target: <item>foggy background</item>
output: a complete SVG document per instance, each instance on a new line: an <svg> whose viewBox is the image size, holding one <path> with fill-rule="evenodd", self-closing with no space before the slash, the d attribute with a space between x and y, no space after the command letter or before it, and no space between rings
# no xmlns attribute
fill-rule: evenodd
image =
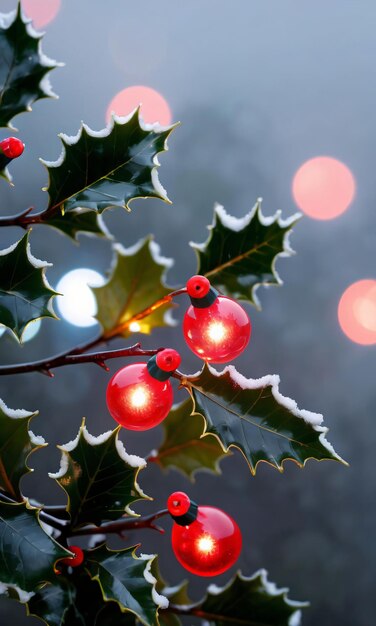
<svg viewBox="0 0 376 626"><path fill-rule="evenodd" d="M187 243L205 241L216 200L231 214L240 217L262 196L265 216L281 208L284 218L298 211L291 194L292 177L304 161L324 154L343 161L354 174L357 186L355 198L347 212L335 220L317 221L304 216L290 239L297 255L276 263L285 285L279 288L259 289L262 311L249 307L254 333L247 352L236 361L236 368L249 377L280 373L282 393L295 399L300 407L324 414L330 442L351 467L329 462L309 461L304 470L287 461L284 474L262 463L253 478L239 451L223 461L221 477L199 472L193 485L174 469L164 475L154 465L141 473L139 483L156 502L135 504L137 512L148 513L163 507L171 490L185 490L198 501L228 510L242 527L244 546L238 565L246 576L265 566L273 582L290 588L291 599L312 601L302 620L305 626L368 626L375 622L375 470L376 348L352 343L340 329L337 317L338 301L350 282L375 277L376 97L376 4L369 0L244 0L136 1L64 0L57 18L47 26L42 50L49 56L67 64L49 74L59 100L44 100L35 104L32 113L18 115L14 122L27 146L24 155L10 166L16 188L1 184L0 211L6 216L32 205L41 210L46 204L46 173L38 158L57 159L62 148L56 133L76 134L81 120L96 130L104 128L107 105L117 92L131 85L146 85L159 91L169 103L174 119L183 122L170 139L168 153L161 156L160 179L173 203L172 207L157 200L134 201L130 215L119 209L105 212L105 222L118 241L128 246L152 232L164 255L176 259L167 279L171 286L181 286L196 269L195 255ZM45 473L58 470L60 455L55 446L73 439L85 414L89 431L97 435L115 426L105 407L105 389L110 376L92 364L57 369L54 381L37 373L0 378L0 395L9 407L41 410L32 423L32 429L51 444L29 459L36 472L23 480L23 492L48 504L65 501L63 492ZM48 227L34 227L31 239L33 255L55 263L46 275L53 287L65 272L78 267L90 267L104 274L110 267L112 255L110 243L81 235L79 246ZM20 348L7 334L0 339L1 363L14 363L46 357L97 335L98 327L86 329L46 319L37 338ZM224 584L236 569L212 580L192 577L175 561L169 542L171 522L164 520L165 536L146 530L142 536L142 552L160 551L160 570L171 584L190 577L193 597L199 599L208 583ZM144 348L166 345L180 349L183 356L182 371L196 372L200 362L183 346L180 326L140 337ZM123 431L122 438L129 453L146 454L161 442L162 428L139 434ZM0 604L0 624L39 624L39 619L26 618L24 607L2 598ZM21 229L2 228L0 242L2 249L22 237ZM141 538L134 532L124 544L111 540L109 545L133 545ZM16 0L0 0L0 11L15 9ZM183 297L177 316L180 320L187 303ZM111 372L126 363L111 361ZM131 343L117 340L114 348Z"/></svg>

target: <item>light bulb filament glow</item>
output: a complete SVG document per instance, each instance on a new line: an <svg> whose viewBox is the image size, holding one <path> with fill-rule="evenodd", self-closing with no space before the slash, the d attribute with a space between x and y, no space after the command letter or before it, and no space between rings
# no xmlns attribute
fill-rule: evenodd
<svg viewBox="0 0 376 626"><path fill-rule="evenodd" d="M214 322L209 325L207 332L209 339L215 343L219 343L220 342L226 337L227 333L226 327L225 327L223 323L219 322Z"/></svg>
<svg viewBox="0 0 376 626"><path fill-rule="evenodd" d="M204 534L197 539L197 543L196 543L198 551L204 555L208 555L213 554L213 553L215 549L215 542L213 538L209 535L208 534Z"/></svg>
<svg viewBox="0 0 376 626"><path fill-rule="evenodd" d="M146 406L149 400L149 394L144 388L140 387L132 392L130 396L130 404L135 408L142 408Z"/></svg>

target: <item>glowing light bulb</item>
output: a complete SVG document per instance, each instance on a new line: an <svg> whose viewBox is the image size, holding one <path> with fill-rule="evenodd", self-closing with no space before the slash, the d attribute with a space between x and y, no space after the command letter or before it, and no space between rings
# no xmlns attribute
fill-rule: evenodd
<svg viewBox="0 0 376 626"><path fill-rule="evenodd" d="M207 333L208 337L212 342L217 343L221 342L226 336L227 332L225 326L220 322L212 322L208 327Z"/></svg>
<svg viewBox="0 0 376 626"><path fill-rule="evenodd" d="M235 301L224 296L220 296L210 285L209 281L206 277L197 275L189 279L187 283L187 292L191 299L191 305L184 316L183 331L187 344L196 355L207 361L215 363L223 363L233 360L243 352L249 341L251 333L251 324L248 316L244 309Z"/></svg>
<svg viewBox="0 0 376 626"><path fill-rule="evenodd" d="M156 426L169 414L173 401L173 390L169 378L173 372L180 364L180 356L175 350L166 349L159 352L156 356L149 359L148 363L137 363L124 367L114 374L108 384L106 398L108 409L112 417L120 424L127 429L139 431L147 430Z"/></svg>
<svg viewBox="0 0 376 626"><path fill-rule="evenodd" d="M227 514L221 510L214 507L197 505L183 492L175 492L169 496L167 504L168 509L174 521L171 538L173 550L177 559L184 568L193 573L200 576L213 576L221 574L230 568L237 560L241 552L242 540L240 529L234 520Z"/></svg>
<svg viewBox="0 0 376 626"><path fill-rule="evenodd" d="M132 392L130 396L130 402L133 407L137 408L141 408L148 404L149 400L149 396L150 394L142 387L141 387Z"/></svg>
<svg viewBox="0 0 376 626"><path fill-rule="evenodd" d="M89 327L99 323L93 318L97 312L97 307L95 297L89 286L98 287L103 285L105 281L104 277L99 273L91 269L84 268L80 268L71 271L64 275L57 284L56 290L63 295L56 298L59 311L62 317L71 324L81 327Z"/></svg>
<svg viewBox="0 0 376 626"><path fill-rule="evenodd" d="M207 534L205 534L198 538L197 543L197 547L198 551L206 555L211 554L215 551L215 544L214 538Z"/></svg>

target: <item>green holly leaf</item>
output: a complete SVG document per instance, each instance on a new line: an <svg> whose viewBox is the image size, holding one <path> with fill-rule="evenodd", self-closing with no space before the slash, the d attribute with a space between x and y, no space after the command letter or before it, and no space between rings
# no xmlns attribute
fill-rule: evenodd
<svg viewBox="0 0 376 626"><path fill-rule="evenodd" d="M23 476L33 470L28 467L27 462L28 458L32 452L46 445L43 438L35 436L29 429L29 424L31 419L39 413L22 410L10 410L0 398L0 489L13 498L17 500L22 500L22 495L20 489L20 481Z"/></svg>
<svg viewBox="0 0 376 626"><path fill-rule="evenodd" d="M31 106L36 101L48 97L54 96L48 81L46 74L60 64L47 58L41 51L41 42L42 36L35 33L29 20L24 19L20 3L17 10L8 15L0 14L0 127L7 127L14 116L22 112L31 110Z"/></svg>
<svg viewBox="0 0 376 626"><path fill-rule="evenodd" d="M171 320L165 315L171 307L171 300L165 297L172 291L165 286L164 278L166 271L172 264L172 260L159 256L159 246L149 237L130 248L126 249L119 244L114 245L115 258L113 270L108 282L102 287L92 288L97 301L98 312L96 317L103 328L105 336L110 337L116 334L126 337L135 331L148 334L156 327L171 325ZM164 306L153 307L159 300Z"/></svg>
<svg viewBox="0 0 376 626"><path fill-rule="evenodd" d="M239 448L246 460L253 475L259 462L267 462L282 472L284 460L293 460L302 468L308 459L325 460L336 460L346 464L336 453L324 436L328 429L321 426L322 415L299 409L294 401L282 395L279 390L279 376L269 375L256 380L244 378L231 364L220 373L212 367L205 365L200 374L183 378L182 384L189 392L194 402L194 411L203 417L206 423L204 436L215 436L225 451L232 447Z"/></svg>
<svg viewBox="0 0 376 626"><path fill-rule="evenodd" d="M88 574L80 568L81 572L75 572L67 578L63 576L56 577L55 583L46 585L36 592L28 601L28 614L39 618L50 626L97 626L134 626L135 619L132 613L122 613L119 606L116 602L106 602L103 597L100 586L97 581L92 580Z"/></svg>
<svg viewBox="0 0 376 626"><path fill-rule="evenodd" d="M151 459L164 469L175 467L193 480L195 472L202 470L207 470L220 475L219 461L226 455L215 437L203 437L204 422L201 416L192 413L192 402L190 398L182 403L173 407L162 425L164 429L164 441L159 449Z"/></svg>
<svg viewBox="0 0 376 626"><path fill-rule="evenodd" d="M65 214L56 214L48 218L47 225L56 229L76 241L78 240L78 234L82 234L103 237L109 239L113 238L107 229L101 216L95 210L77 208Z"/></svg>
<svg viewBox="0 0 376 626"><path fill-rule="evenodd" d="M197 616L206 623L215 626L299 626L301 622L301 610L310 604L290 600L287 596L289 589L278 589L275 584L268 581L266 570L260 570L250 577L242 576L240 572L224 586L210 585L204 599L198 603L184 608L184 612Z"/></svg>
<svg viewBox="0 0 376 626"><path fill-rule="evenodd" d="M41 527L39 521L39 511L27 503L6 504L0 501L0 582L7 587L17 587L26 592L34 591L37 586L43 582L55 580L54 565L58 559L69 557L71 553L54 541Z"/></svg>
<svg viewBox="0 0 376 626"><path fill-rule="evenodd" d="M113 117L109 127L100 132L94 132L83 124L76 137L68 137L63 134L59 135L63 144L62 156L55 162L43 162L48 169L49 183L47 190L49 194L48 210L59 207L65 213L79 207L89 208L101 212L109 208L118 206L129 210L129 203L136 198L156 197L170 203L159 181L157 170L158 164L158 154L167 150L167 140L174 127L164 128L157 125L146 125L140 118L138 109L128 118Z"/></svg>
<svg viewBox="0 0 376 626"><path fill-rule="evenodd" d="M45 276L46 268L52 264L37 259L31 255L29 240L29 232L17 242L8 248L0 251L0 323L10 329L18 340L22 341L22 335L28 324L43 317L49 317L56 318L52 308L52 298L57 294L49 285Z"/></svg>
<svg viewBox="0 0 376 626"><path fill-rule="evenodd" d="M87 524L99 525L106 520L115 520L125 514L135 515L129 508L130 504L147 496L142 492L137 482L138 472L146 465L146 461L134 455L127 454L122 443L118 438L120 426L97 437L90 435L86 429L84 419L78 434L75 440L64 446L58 446L62 452L61 468L57 474L50 474L66 492L68 496L67 510L71 517L72 529Z"/></svg>
<svg viewBox="0 0 376 626"><path fill-rule="evenodd" d="M261 208L261 201L258 201L252 210L244 217L239 219L227 214L223 207L219 205L215 205L213 225L209 226L210 235L206 242L202 244L190 243L196 252L198 260L198 268L197 273L207 276L210 280L221 292L230 297L241 300L246 300L260 308L260 304L256 292L259 285L278 285L283 284L275 268L276 258L283 256L290 256L293 252L288 243L288 238L292 228L299 218L299 213L285 220L280 219L280 210L272 217L267 218L262 215Z"/></svg>
<svg viewBox="0 0 376 626"><path fill-rule="evenodd" d="M101 587L104 599L117 602L122 611L133 613L140 622L146 626L154 626L157 620L158 608L167 608L168 602L166 598L158 594L155 588L156 580L150 571L151 566L154 556L147 555L135 556L135 547L117 551L108 550L104 545L89 552L86 561L86 567L93 579L98 581Z"/></svg>

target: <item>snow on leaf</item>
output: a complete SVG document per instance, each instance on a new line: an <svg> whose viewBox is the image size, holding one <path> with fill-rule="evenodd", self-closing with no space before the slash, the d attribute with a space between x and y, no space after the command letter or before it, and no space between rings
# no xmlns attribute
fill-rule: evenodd
<svg viewBox="0 0 376 626"><path fill-rule="evenodd" d="M98 581L101 586L104 599L108 601L117 601L122 611L133 613L140 622L146 626L154 626L157 621L158 609L167 607L168 603L167 599L156 592L155 587L156 581L150 572L151 562L155 556L143 555L137 558L134 547L116 551L110 550L103 545L96 549L89 552L87 556L87 569L94 580Z"/></svg>
<svg viewBox="0 0 376 626"><path fill-rule="evenodd" d="M141 121L138 109L128 118L113 117L107 128L99 132L93 131L83 123L76 137L60 136L63 146L62 154L56 162L41 161L47 168L49 176L49 184L47 189L49 196L48 209L60 208L63 213L79 208L86 208L102 212L109 208L118 206L129 210L129 204L136 198L156 197L170 203L159 181L157 172L158 162L158 154L167 150L167 140L174 127L164 128L156 126L149 127Z"/></svg>
<svg viewBox="0 0 376 626"><path fill-rule="evenodd" d="M212 626L299 626L301 622L301 609L307 607L308 603L293 601L288 598L288 588L278 589L275 584L268 581L266 570L260 570L250 577L245 577L239 572L224 587L219 587L213 584L208 587L206 596L203 600L188 607L193 613Z"/></svg>
<svg viewBox="0 0 376 626"><path fill-rule="evenodd" d="M194 411L203 417L206 422L204 436L215 436L226 452L232 447L238 448L245 457L252 473L255 474L258 463L265 461L283 472L283 462L290 459L302 468L308 459L325 460L336 460L346 464L335 452L332 446L326 439L327 428L321 426L322 415L298 409L295 401L285 397L279 392L279 376L266 376L256 380L244 378L231 364L220 373L212 367L205 365L199 374L182 378L182 385L188 390L194 402Z"/></svg>
<svg viewBox="0 0 376 626"><path fill-rule="evenodd" d="M73 529L86 524L100 524L106 520L115 520L126 514L135 515L129 507L133 502L147 497L142 491L137 483L138 473L145 465L145 460L139 457L127 455L123 447L119 446L118 438L120 427L96 437L89 434L83 421L76 439L65 446L59 446L62 453L61 467L59 472L55 474L50 474L66 492L68 496L67 510L70 515Z"/></svg>
<svg viewBox="0 0 376 626"><path fill-rule="evenodd" d="M219 205L215 205L213 225L209 226L210 235L206 242L202 244L190 243L196 252L198 260L198 268L197 273L203 274L209 278L213 285L226 295L235 299L246 300L258 307L261 307L256 292L260 285L281 285L282 281L276 271L275 264L278 257L291 256L293 252L289 245L288 238L292 228L298 219L300 214L296 214L285 220L280 217L280 210L274 216L267 218L261 213L261 201L259 200L250 212L242 218L236 218L227 214L223 207Z"/></svg>
<svg viewBox="0 0 376 626"><path fill-rule="evenodd" d="M17 242L8 248L0 251L0 322L14 333L18 340L22 341L22 335L28 324L33 321L45 317L56 318L52 308L52 298L57 294L50 286L45 276L45 271L51 264L37 259L31 254L29 240L29 232Z"/></svg>
<svg viewBox="0 0 376 626"><path fill-rule="evenodd" d="M16 411L9 409L0 398L0 489L13 498L17 500L22 500L22 495L20 489L20 481L23 476L31 471L27 464L27 460L32 452L45 445L43 438L35 436L29 429L30 420L38 414L38 412L31 412L22 410Z"/></svg>
<svg viewBox="0 0 376 626"><path fill-rule="evenodd" d="M41 43L42 35L36 34L29 21L23 15L20 3L17 10L8 16L0 14L0 127L7 127L14 116L22 112L31 110L32 104L36 101L53 95L45 75L60 64L46 57L41 50Z"/></svg>

